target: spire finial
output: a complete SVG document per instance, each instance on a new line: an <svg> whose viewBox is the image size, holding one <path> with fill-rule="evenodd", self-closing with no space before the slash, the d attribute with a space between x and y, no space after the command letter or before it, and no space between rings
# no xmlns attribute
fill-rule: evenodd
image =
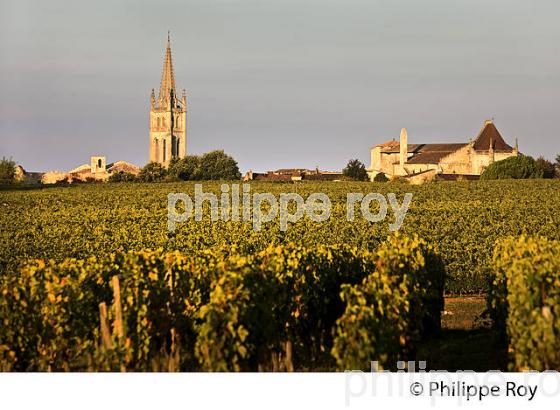
<svg viewBox="0 0 560 410"><path fill-rule="evenodd" d="M168 30L168 37L167 35L168 45L170 42L170 30Z"/></svg>

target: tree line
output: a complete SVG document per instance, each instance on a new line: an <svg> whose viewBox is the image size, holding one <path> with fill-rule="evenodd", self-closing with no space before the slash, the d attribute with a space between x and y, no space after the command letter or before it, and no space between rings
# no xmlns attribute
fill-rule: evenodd
<svg viewBox="0 0 560 410"><path fill-rule="evenodd" d="M174 158L167 168L157 162L151 162L144 166L138 175L122 171L116 172L110 175L108 182L136 182L187 181L216 180L239 180L241 176L237 162L233 157L227 154L222 150L217 150L199 155L189 155L180 159ZM541 156L536 159L523 154L498 161L488 166L481 175L481 180L506 179L560 178L560 153L556 157L556 161L552 162ZM342 174L351 180L362 181L368 181L369 177L365 165L357 159L350 159ZM0 161L0 185L16 183L16 162L12 159L3 157ZM385 182L389 179L382 172L375 176L374 182Z"/></svg>
<svg viewBox="0 0 560 410"><path fill-rule="evenodd" d="M121 172L113 173L109 178L109 182L126 182L135 181L144 182L177 181L224 180L238 180L242 177L237 164L234 158L227 154L222 150L216 150L198 156L194 155L189 155L183 158L173 158L166 169L161 163L151 162L142 168L139 174L135 176L129 173Z"/></svg>

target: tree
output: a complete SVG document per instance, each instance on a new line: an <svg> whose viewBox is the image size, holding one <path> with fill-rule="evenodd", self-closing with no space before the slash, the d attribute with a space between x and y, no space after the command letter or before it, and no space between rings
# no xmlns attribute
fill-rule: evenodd
<svg viewBox="0 0 560 410"><path fill-rule="evenodd" d="M368 181L368 175L365 167L363 163L357 159L351 159L343 170L343 175L358 181Z"/></svg>
<svg viewBox="0 0 560 410"><path fill-rule="evenodd" d="M168 169L168 174L171 176L184 181L201 179L199 176L201 172L201 158L194 155L190 155L183 158L176 160L172 161Z"/></svg>
<svg viewBox="0 0 560 410"><path fill-rule="evenodd" d="M0 161L0 183L11 183L15 181L16 170L15 168L16 164L12 159L8 159L4 157Z"/></svg>
<svg viewBox="0 0 560 410"><path fill-rule="evenodd" d="M113 173L109 176L108 181L109 182L132 182L136 180L136 176L134 174L122 171L118 171L118 172Z"/></svg>
<svg viewBox="0 0 560 410"><path fill-rule="evenodd" d="M154 182L163 181L167 174L167 170L160 164L156 162L151 162L144 166L141 170L138 176L138 179L143 182Z"/></svg>
<svg viewBox="0 0 560 410"><path fill-rule="evenodd" d="M556 173L556 169L555 165L551 162L545 159L544 157L540 156L536 161L537 168L541 171L542 171L543 178L554 178Z"/></svg>
<svg viewBox="0 0 560 410"><path fill-rule="evenodd" d="M480 180L507 179L515 179L538 178L543 178L543 171L537 166L537 162L532 157L523 155L518 155L499 161L493 163L487 167L482 174Z"/></svg>
<svg viewBox="0 0 560 410"><path fill-rule="evenodd" d="M216 150L204 154L200 157L199 164L199 172L195 175L198 180L237 180L241 178L241 174L239 170L237 162L229 155L225 154L223 150Z"/></svg>

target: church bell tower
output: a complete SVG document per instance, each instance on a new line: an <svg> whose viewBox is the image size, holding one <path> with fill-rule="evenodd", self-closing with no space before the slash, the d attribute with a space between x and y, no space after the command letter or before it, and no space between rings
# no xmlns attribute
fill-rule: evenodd
<svg viewBox="0 0 560 410"><path fill-rule="evenodd" d="M186 140L187 102L186 91L183 89L180 97L177 95L172 60L170 37L168 33L163 69L158 97L156 98L154 89L152 88L150 104L150 130L149 134L150 142L150 161L160 163L167 168L172 158L182 158L186 156Z"/></svg>

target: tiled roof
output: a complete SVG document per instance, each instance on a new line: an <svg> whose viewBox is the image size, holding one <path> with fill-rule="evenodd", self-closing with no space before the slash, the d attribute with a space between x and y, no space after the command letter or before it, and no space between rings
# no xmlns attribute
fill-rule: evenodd
<svg viewBox="0 0 560 410"><path fill-rule="evenodd" d="M110 172L118 172L120 171L134 174L138 174L140 172L140 168L137 166L131 163L124 161L121 160L114 163L108 164L106 168Z"/></svg>
<svg viewBox="0 0 560 410"><path fill-rule="evenodd" d="M309 170L302 168L289 168L287 169L280 169L273 171L268 171L276 174L289 175L298 175L305 172L308 172Z"/></svg>
<svg viewBox="0 0 560 410"><path fill-rule="evenodd" d="M303 179L306 180L329 181L332 181L339 180L344 177L342 173L334 173L330 173L310 174L304 175Z"/></svg>
<svg viewBox="0 0 560 410"><path fill-rule="evenodd" d="M474 142L473 147L475 151L488 151L490 147L490 141L493 145L494 151L511 151L514 149L506 143L495 126L492 121L486 121L483 127Z"/></svg>
<svg viewBox="0 0 560 410"><path fill-rule="evenodd" d="M378 144L377 146L381 147L381 152L384 153L393 153L400 152L400 142L398 141L389 141L387 142L382 144ZM422 144L408 144L407 147L408 152L413 153L411 152L416 152L417 150Z"/></svg>
<svg viewBox="0 0 560 410"><path fill-rule="evenodd" d="M446 144L421 144L417 151L418 153L407 161L408 164L435 164L439 163L442 158L468 145L467 143L450 143Z"/></svg>

